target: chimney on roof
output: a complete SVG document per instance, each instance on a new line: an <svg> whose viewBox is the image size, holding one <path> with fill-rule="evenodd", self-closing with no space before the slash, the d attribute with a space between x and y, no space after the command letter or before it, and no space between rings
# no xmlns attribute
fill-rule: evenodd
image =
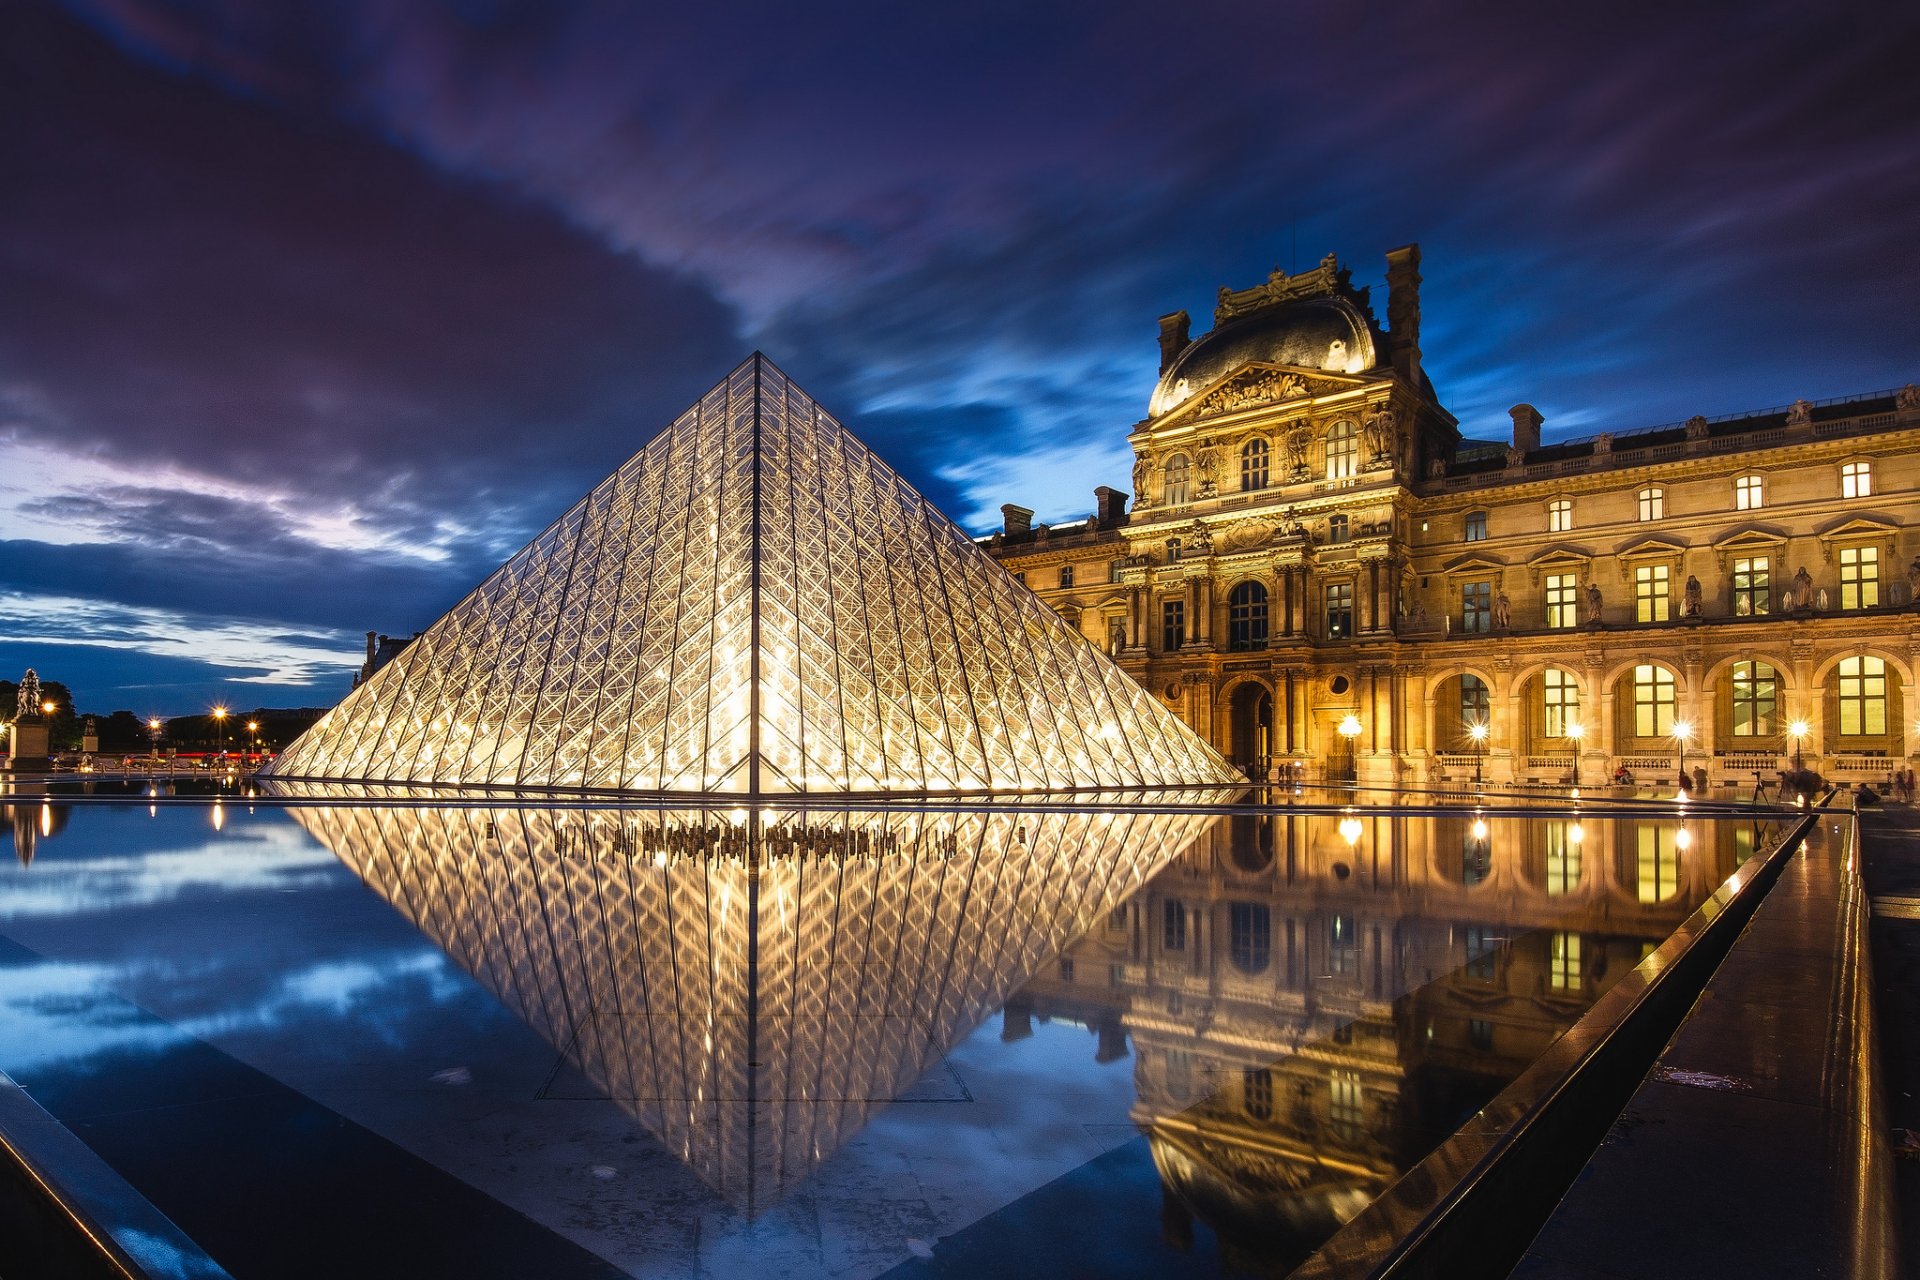
<svg viewBox="0 0 1920 1280"><path fill-rule="evenodd" d="M377 633L369 630L366 634L366 660L369 665L373 662L377 649Z"/></svg>
<svg viewBox="0 0 1920 1280"><path fill-rule="evenodd" d="M1001 506L1003 517L1003 532L1009 538L1027 535L1032 529L1033 510L1009 503Z"/></svg>
<svg viewBox="0 0 1920 1280"><path fill-rule="evenodd" d="M1184 309L1159 318L1160 370L1162 375L1191 344L1190 333L1190 316Z"/></svg>
<svg viewBox="0 0 1920 1280"><path fill-rule="evenodd" d="M1126 504L1130 495L1107 486L1098 486L1094 491L1096 502L1096 526L1102 528L1112 528L1125 524L1127 520Z"/></svg>
<svg viewBox="0 0 1920 1280"><path fill-rule="evenodd" d="M1422 278L1418 270L1421 258L1417 242L1387 252L1388 320L1388 352L1394 371L1417 392L1421 383L1421 353L1419 343L1420 315L1419 287Z"/></svg>
<svg viewBox="0 0 1920 1280"><path fill-rule="evenodd" d="M1524 452L1536 451L1540 446L1543 417L1532 405L1523 403L1513 406L1509 411L1513 424L1513 440L1515 448Z"/></svg>

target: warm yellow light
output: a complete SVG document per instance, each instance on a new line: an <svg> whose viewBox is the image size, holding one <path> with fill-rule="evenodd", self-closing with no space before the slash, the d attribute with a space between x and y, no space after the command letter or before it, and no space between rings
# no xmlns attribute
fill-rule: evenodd
<svg viewBox="0 0 1920 1280"><path fill-rule="evenodd" d="M1350 739L1358 736L1363 732L1363 728L1357 716L1349 714L1339 723L1338 732L1342 735Z"/></svg>
<svg viewBox="0 0 1920 1280"><path fill-rule="evenodd" d="M149 719L148 726L151 731L158 731L161 727L161 720L157 717Z"/></svg>
<svg viewBox="0 0 1920 1280"><path fill-rule="evenodd" d="M212 710L213 717L217 720L224 720L228 714L228 709L224 706L215 706Z"/></svg>
<svg viewBox="0 0 1920 1280"><path fill-rule="evenodd" d="M1790 737L1797 739L1805 738L1810 732L1810 725L1805 720L1795 720L1788 725L1787 732Z"/></svg>
<svg viewBox="0 0 1920 1280"><path fill-rule="evenodd" d="M1689 741L1693 734L1693 727L1689 722L1681 721L1673 725L1672 736L1682 743Z"/></svg>
<svg viewBox="0 0 1920 1280"><path fill-rule="evenodd" d="M1350 848L1356 845L1363 831L1363 825L1357 817L1348 817L1342 819L1338 825L1338 831Z"/></svg>
<svg viewBox="0 0 1920 1280"><path fill-rule="evenodd" d="M1576 741L1576 742L1582 739L1584 735L1584 725L1578 722L1572 722L1567 725L1566 730L1566 736Z"/></svg>
<svg viewBox="0 0 1920 1280"><path fill-rule="evenodd" d="M1584 830L1582 824L1575 822L1567 829L1567 838L1570 845L1580 845L1584 838Z"/></svg>
<svg viewBox="0 0 1920 1280"><path fill-rule="evenodd" d="M249 732L257 731L258 727L258 722L250 720L246 723L246 727Z"/></svg>
<svg viewBox="0 0 1920 1280"><path fill-rule="evenodd" d="M1477 722L1469 726L1468 732L1471 739L1478 744L1485 741L1488 735L1488 725L1484 722Z"/></svg>
<svg viewBox="0 0 1920 1280"><path fill-rule="evenodd" d="M1675 834L1675 844L1677 848L1683 851L1691 847L1692 839L1691 832L1686 828L1682 826Z"/></svg>
<svg viewBox="0 0 1920 1280"><path fill-rule="evenodd" d="M56 704L50 700L42 702L42 713L49 715L53 714L56 708Z"/></svg>
<svg viewBox="0 0 1920 1280"><path fill-rule="evenodd" d="M1476 818L1473 823L1471 829L1472 835L1475 840L1486 840L1489 831L1488 825L1484 819Z"/></svg>

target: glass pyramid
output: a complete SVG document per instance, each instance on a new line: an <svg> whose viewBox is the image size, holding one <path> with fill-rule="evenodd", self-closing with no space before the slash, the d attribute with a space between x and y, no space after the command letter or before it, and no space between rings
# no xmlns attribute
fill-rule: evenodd
<svg viewBox="0 0 1920 1280"><path fill-rule="evenodd" d="M1203 741L1038 599L762 356L756 353L293 743L271 767L277 777L666 793L977 793L1228 783L1242 781Z"/></svg>
<svg viewBox="0 0 1920 1280"><path fill-rule="evenodd" d="M799 1185L893 1101L924 1096L930 1069L1044 965L1222 819L1190 807L1178 811L862 810L687 810L325 805L291 810L310 833L557 1050L568 1067L546 1096L608 1097L731 1204L754 1214Z"/></svg>

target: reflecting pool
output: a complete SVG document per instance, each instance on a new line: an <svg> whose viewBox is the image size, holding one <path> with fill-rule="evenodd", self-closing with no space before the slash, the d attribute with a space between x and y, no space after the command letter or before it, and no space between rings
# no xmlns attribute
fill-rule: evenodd
<svg viewBox="0 0 1920 1280"><path fill-rule="evenodd" d="M0 1068L235 1276L478 1275L1283 1274L1508 1083L1752 852L1778 836L1771 815L1614 811L1068 809L589 809L473 802L324 804L82 803L55 798L0 806L0 1014Z"/></svg>

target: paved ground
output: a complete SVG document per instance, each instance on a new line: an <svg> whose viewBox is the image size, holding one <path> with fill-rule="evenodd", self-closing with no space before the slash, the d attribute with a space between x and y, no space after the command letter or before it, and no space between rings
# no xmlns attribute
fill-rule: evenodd
<svg viewBox="0 0 1920 1280"><path fill-rule="evenodd" d="M1909 804L1888 804L1863 810L1865 880L1874 905L1871 935L1888 1124L1920 1133L1920 810ZM1906 1274L1920 1278L1920 1158L1906 1157L1894 1161L1894 1190Z"/></svg>

